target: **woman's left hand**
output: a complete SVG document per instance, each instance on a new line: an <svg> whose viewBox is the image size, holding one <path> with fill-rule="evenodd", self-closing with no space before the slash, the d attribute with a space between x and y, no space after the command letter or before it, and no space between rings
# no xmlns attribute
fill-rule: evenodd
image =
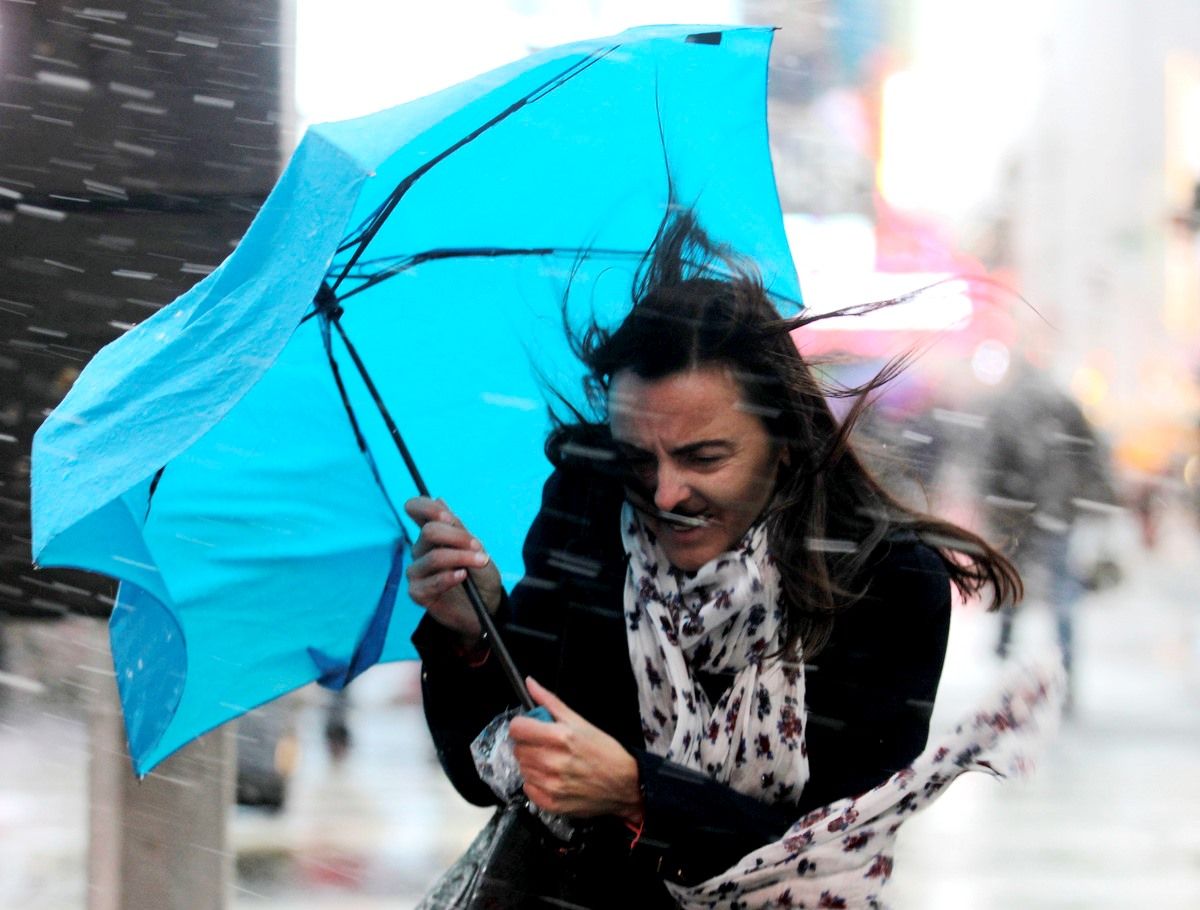
<svg viewBox="0 0 1200 910"><path fill-rule="evenodd" d="M518 716L509 724L514 753L525 780L525 793L536 806L552 813L586 817L610 814L623 818L636 826L642 823L642 807L636 761L616 740L574 712L554 694L529 677L527 682L530 693L535 701L549 710L555 721L549 722Z"/></svg>

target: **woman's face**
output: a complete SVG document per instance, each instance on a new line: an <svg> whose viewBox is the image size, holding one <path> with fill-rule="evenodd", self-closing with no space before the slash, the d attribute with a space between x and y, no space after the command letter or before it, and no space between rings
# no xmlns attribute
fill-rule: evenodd
<svg viewBox="0 0 1200 910"><path fill-rule="evenodd" d="M692 571L732 548L761 513L772 496L779 467L786 458L783 448L770 438L760 418L743 402L741 386L724 366L707 366L648 381L627 370L616 373L609 388L609 415L613 437L629 469L633 496L650 514L645 518L671 563L678 569Z"/></svg>

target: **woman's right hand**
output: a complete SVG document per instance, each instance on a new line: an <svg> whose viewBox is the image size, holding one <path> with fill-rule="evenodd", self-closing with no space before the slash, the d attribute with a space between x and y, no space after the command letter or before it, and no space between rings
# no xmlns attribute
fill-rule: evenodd
<svg viewBox="0 0 1200 910"><path fill-rule="evenodd" d="M413 561L407 569L409 597L424 608L438 623L462 635L464 645L474 644L482 635L481 626L462 585L469 570L489 611L493 613L499 608L502 592L500 574L479 541L470 534L441 500L418 496L405 502L405 511L421 530L413 548Z"/></svg>

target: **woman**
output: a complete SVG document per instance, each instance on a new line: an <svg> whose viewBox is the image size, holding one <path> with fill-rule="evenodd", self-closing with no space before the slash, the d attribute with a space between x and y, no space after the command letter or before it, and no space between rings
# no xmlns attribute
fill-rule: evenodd
<svg viewBox="0 0 1200 910"><path fill-rule="evenodd" d="M907 766L924 747L946 645L952 582L968 595L990 586L995 604L1019 597L1020 583L1012 567L981 539L951 524L905 509L874 481L847 441L858 405L840 425L788 333L806 320L780 321L753 270L712 245L689 215L667 223L642 267L630 316L613 332L593 326L574 346L589 371L589 394L602 419L559 427L546 446L555 469L525 544L526 575L506 596L484 548L439 500L414 499L405 508L421 529L408 575L410 595L429 612L413 639L422 655L426 713L442 764L458 791L478 805L497 801L475 770L467 746L485 724L516 701L480 639L480 627L458 585L470 571L552 723L516 717L509 730L529 801L545 810L588 822L587 846L569 870L587 906L674 906L688 888L722 872L748 853L778 840L805 812L868 790Z"/></svg>

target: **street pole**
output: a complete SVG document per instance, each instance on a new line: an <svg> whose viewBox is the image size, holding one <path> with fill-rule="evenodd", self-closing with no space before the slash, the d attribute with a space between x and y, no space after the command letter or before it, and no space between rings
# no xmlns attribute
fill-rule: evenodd
<svg viewBox="0 0 1200 910"><path fill-rule="evenodd" d="M88 910L224 910L229 906L234 862L228 835L228 818L235 791L235 740L227 725L199 739L160 764L141 782L133 773L114 679L108 678L95 692L89 718L89 799Z"/></svg>

